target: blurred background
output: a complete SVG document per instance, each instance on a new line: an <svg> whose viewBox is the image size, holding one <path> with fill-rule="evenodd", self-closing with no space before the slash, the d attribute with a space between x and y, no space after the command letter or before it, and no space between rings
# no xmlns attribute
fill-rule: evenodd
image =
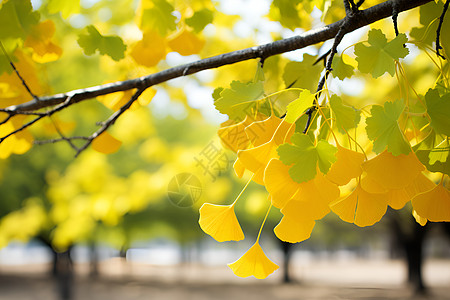
<svg viewBox="0 0 450 300"><path fill-rule="evenodd" d="M114 126L110 133L124 143L117 153L106 155L88 149L74 160L74 150L64 143L34 146L27 153L0 160L0 299L197 299L370 299L403 298L450 299L450 228L448 224L431 224L421 227L412 219L409 206L400 211L390 210L380 223L366 229L345 223L331 213L317 224L310 239L299 244L285 244L276 239L272 230L280 220L280 213L273 209L263 231L261 243L268 257L281 267L265 280L235 277L226 264L236 261L253 243L268 206L265 188L251 183L236 207L236 213L246 236L243 242L218 243L201 231L198 225L198 210L203 203L229 204L235 199L249 178L237 179L232 167L236 155L223 148L217 136L217 128L227 119L215 110L211 94L216 86L227 86L234 79L245 81L253 78L257 63L251 61L171 81L155 88L156 94L150 104L132 108ZM203 34L211 39L205 44L203 54L184 57L172 52L153 69L131 65L131 57L117 63L104 56L84 56L76 43L76 31L91 23L133 39L137 29L120 22L134 15L138 1L119 0L112 9L108 1L82 0L80 13L74 14L64 23L59 15L45 15L55 23L64 54L57 62L45 64L42 93L51 94L146 74L211 55L244 48L301 33L301 29L290 30L264 17L270 12L270 1L217 1L217 23L207 25ZM33 135L41 139L49 139L55 135L54 121L65 134L81 135L94 131L95 123L112 113L104 104L127 96L119 93L98 101L85 101L34 128ZM398 94L397 82L387 75L382 77L376 95L364 85L364 75L342 81L335 79L330 87L351 103L368 95L372 104ZM301 61L308 55L319 55L331 45L326 44L267 59L266 89L275 90L282 86L280 68L290 59ZM425 91L434 79L409 78L419 92ZM342 48L352 44L367 32L365 28L344 39ZM313 27L322 26L321 12L316 10ZM190 178L188 186L172 184L184 178ZM421 59L423 55L409 45L414 58ZM41 9L42 1L32 1L34 9ZM391 28L390 20L377 25ZM410 73L421 74L420 70L412 69Z"/></svg>

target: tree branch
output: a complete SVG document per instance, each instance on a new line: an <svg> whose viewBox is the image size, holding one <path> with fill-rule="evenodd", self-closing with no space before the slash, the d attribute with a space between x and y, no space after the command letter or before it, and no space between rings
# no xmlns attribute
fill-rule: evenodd
<svg viewBox="0 0 450 300"><path fill-rule="evenodd" d="M38 101L35 99L25 103L8 107L3 110L8 113L16 113L26 111L32 111L64 103L69 96L71 98L70 103L72 104L99 96L121 91L133 89L144 89L167 81L176 78L196 73L201 71L215 68L247 60L259 58L263 60L271 56L296 50L328 40L336 36L344 21L344 19L318 29L312 30L297 36L277 41L263 45L227 53L172 68L156 73L138 78L76 90L66 93L43 97L40 97ZM393 11L390 1L387 1L359 12L347 29L350 32L392 15ZM399 13L422 5L433 0L396 0Z"/></svg>

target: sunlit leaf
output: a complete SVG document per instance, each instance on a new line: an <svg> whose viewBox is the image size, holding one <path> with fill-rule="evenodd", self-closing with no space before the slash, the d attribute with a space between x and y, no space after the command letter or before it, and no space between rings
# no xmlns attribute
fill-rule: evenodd
<svg viewBox="0 0 450 300"><path fill-rule="evenodd" d="M410 146L399 127L398 120L405 107L403 102L399 99L394 102L386 102L383 107L378 105L374 105L371 110L371 116L366 121L367 124L366 129L368 136L373 142L373 148L374 152L379 153L383 151L387 146L387 150L395 156L402 154L408 154L411 150Z"/></svg>
<svg viewBox="0 0 450 300"><path fill-rule="evenodd" d="M333 117L335 118L339 131L344 132L356 127L360 120L360 111L354 108L343 103L342 99L336 95L332 95L329 101L331 109L333 113Z"/></svg>
<svg viewBox="0 0 450 300"><path fill-rule="evenodd" d="M439 184L434 188L427 192L419 194L412 199L411 201L413 208L420 217L428 219L429 221L438 222L450 222L450 191L443 186L443 184Z"/></svg>
<svg viewBox="0 0 450 300"><path fill-rule="evenodd" d="M240 277L246 277L253 276L259 279L264 279L276 270L279 267L267 258L258 242L256 242L244 255L235 262L228 264L234 274Z"/></svg>
<svg viewBox="0 0 450 300"><path fill-rule="evenodd" d="M431 125L437 133L441 133L450 136L450 93L447 93L441 97L437 89L429 89L425 96L425 99L427 107L427 112L431 119Z"/></svg>
<svg viewBox="0 0 450 300"><path fill-rule="evenodd" d="M173 36L168 38L167 45L173 50L184 56L196 54L200 52L206 42L195 34L185 28L183 28Z"/></svg>
<svg viewBox="0 0 450 300"><path fill-rule="evenodd" d="M122 143L107 132L105 131L100 135L93 140L92 144L92 148L100 153L109 154L116 152L117 152L120 147Z"/></svg>
<svg viewBox="0 0 450 300"><path fill-rule="evenodd" d="M298 220L294 218L290 217L283 216L283 217L279 223L274 229L275 235L282 241L292 243L298 243L308 239L312 232L315 225L315 220Z"/></svg>
<svg viewBox="0 0 450 300"><path fill-rule="evenodd" d="M148 31L143 34L143 38L134 45L131 50L131 55L135 61L139 64L147 67L151 67L155 66L158 62L166 56L166 42L157 32L153 31Z"/></svg>
<svg viewBox="0 0 450 300"><path fill-rule="evenodd" d="M172 14L174 10L173 6L165 0L144 0L142 4L142 14L140 20L140 28L144 31L154 31L158 32L161 36L165 36L169 32L176 30L176 17Z"/></svg>
<svg viewBox="0 0 450 300"><path fill-rule="evenodd" d="M244 235L242 230L236 217L234 210L234 205L217 205L206 203L200 208L200 215L199 224L202 230L209 235L219 242L230 241L238 241L244 239Z"/></svg>
<svg viewBox="0 0 450 300"><path fill-rule="evenodd" d="M324 140L320 140L315 147L308 135L297 133L291 137L292 144L284 144L278 147L277 151L281 161L287 165L292 165L289 171L289 173L293 180L299 183L307 181L312 179L316 176L317 166L319 166L320 172L327 173L332 163L336 161L336 156L335 156L337 149Z"/></svg>
<svg viewBox="0 0 450 300"><path fill-rule="evenodd" d="M405 57L409 52L409 50L403 46L408 40L405 34L401 33L392 40L388 42L386 37L380 29L372 29L368 35L368 44L371 46L365 46L364 43L359 43L355 45L355 52L359 70L364 73L371 73L374 78L377 78L387 72L393 77L395 73L395 65L394 61Z"/></svg>
<svg viewBox="0 0 450 300"><path fill-rule="evenodd" d="M244 119L247 112L251 112L251 109L256 105L255 101L262 97L264 92L263 85L261 81L245 83L238 81L234 81L230 83L230 88L223 89L220 93L220 97L214 101L214 105L219 112L226 114L232 119L238 121Z"/></svg>
<svg viewBox="0 0 450 300"><path fill-rule="evenodd" d="M123 42L121 38L117 36L104 36L100 34L96 28L92 24L91 26L86 27L88 34L81 34L78 39L78 43L83 50L86 55L93 55L97 50L101 54L110 56L112 59L117 61L124 58L124 53L127 47Z"/></svg>
<svg viewBox="0 0 450 300"><path fill-rule="evenodd" d="M307 89L311 91L315 91L318 82L323 68L320 64L315 64L316 57L308 54L304 54L302 62L290 62L285 66L283 74L283 78L286 87L300 88Z"/></svg>
<svg viewBox="0 0 450 300"><path fill-rule="evenodd" d="M213 11L210 10L206 8L194 12L194 13L191 17L186 19L185 22L188 25L193 28L195 32L199 32L203 30L205 26L213 22Z"/></svg>
<svg viewBox="0 0 450 300"><path fill-rule="evenodd" d="M294 123L306 110L307 108L312 107L315 96L308 91L310 90L305 90L300 93L299 98L288 104L285 118L286 122L290 123Z"/></svg>

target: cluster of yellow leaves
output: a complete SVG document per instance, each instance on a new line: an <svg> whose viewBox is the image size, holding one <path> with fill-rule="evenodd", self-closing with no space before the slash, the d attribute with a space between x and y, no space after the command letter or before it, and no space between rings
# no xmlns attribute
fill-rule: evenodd
<svg viewBox="0 0 450 300"><path fill-rule="evenodd" d="M279 145L290 142L295 126L273 115L269 117L258 115L254 117L248 116L241 122L226 121L217 132L224 146L237 153L234 169L238 177L242 177L245 171L252 173L251 180L266 187L272 206L278 208L284 216L274 229L274 233L280 240L292 243L300 242L309 238L316 222L332 211L345 221L360 226L371 226L380 220L386 212L388 205L397 210L403 208L407 202L411 201L415 218L423 225L428 221L450 221L450 193L441 183L437 185L422 173L426 169L417 158L414 152L395 156L386 150L378 155L368 160L363 153L357 152L337 144L336 160L325 175L318 168L316 175L312 180L299 183L293 180L289 173L291 167L282 162L276 150ZM233 208L240 195L232 205L204 204L200 210L200 218L199 223L203 231L218 241L238 241L245 238ZM237 276L245 277L253 275L257 278L265 278L278 268L274 263L270 261L261 249L258 236L256 243L237 261L228 265Z"/></svg>

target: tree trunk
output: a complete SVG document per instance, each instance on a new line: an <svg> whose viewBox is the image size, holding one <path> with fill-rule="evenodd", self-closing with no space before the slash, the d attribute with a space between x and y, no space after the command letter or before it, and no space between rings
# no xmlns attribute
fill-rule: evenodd
<svg viewBox="0 0 450 300"><path fill-rule="evenodd" d="M72 294L73 276L74 278L73 269L73 264L70 251L71 251L71 247L67 250L56 254L55 266L54 267L57 282L61 300L68 300L72 298Z"/></svg>
<svg viewBox="0 0 450 300"><path fill-rule="evenodd" d="M395 239L398 243L398 245L404 253L407 265L408 282L416 294L424 294L427 290L422 277L422 268L424 259L423 246L427 230L429 225L422 226L417 223L411 215L410 220L403 219L397 211L391 211L390 216L392 231L395 235Z"/></svg>
<svg viewBox="0 0 450 300"><path fill-rule="evenodd" d="M289 269L291 258L292 251L293 247L293 244L286 242L280 241L283 254L283 283L291 283L292 279L290 275Z"/></svg>

